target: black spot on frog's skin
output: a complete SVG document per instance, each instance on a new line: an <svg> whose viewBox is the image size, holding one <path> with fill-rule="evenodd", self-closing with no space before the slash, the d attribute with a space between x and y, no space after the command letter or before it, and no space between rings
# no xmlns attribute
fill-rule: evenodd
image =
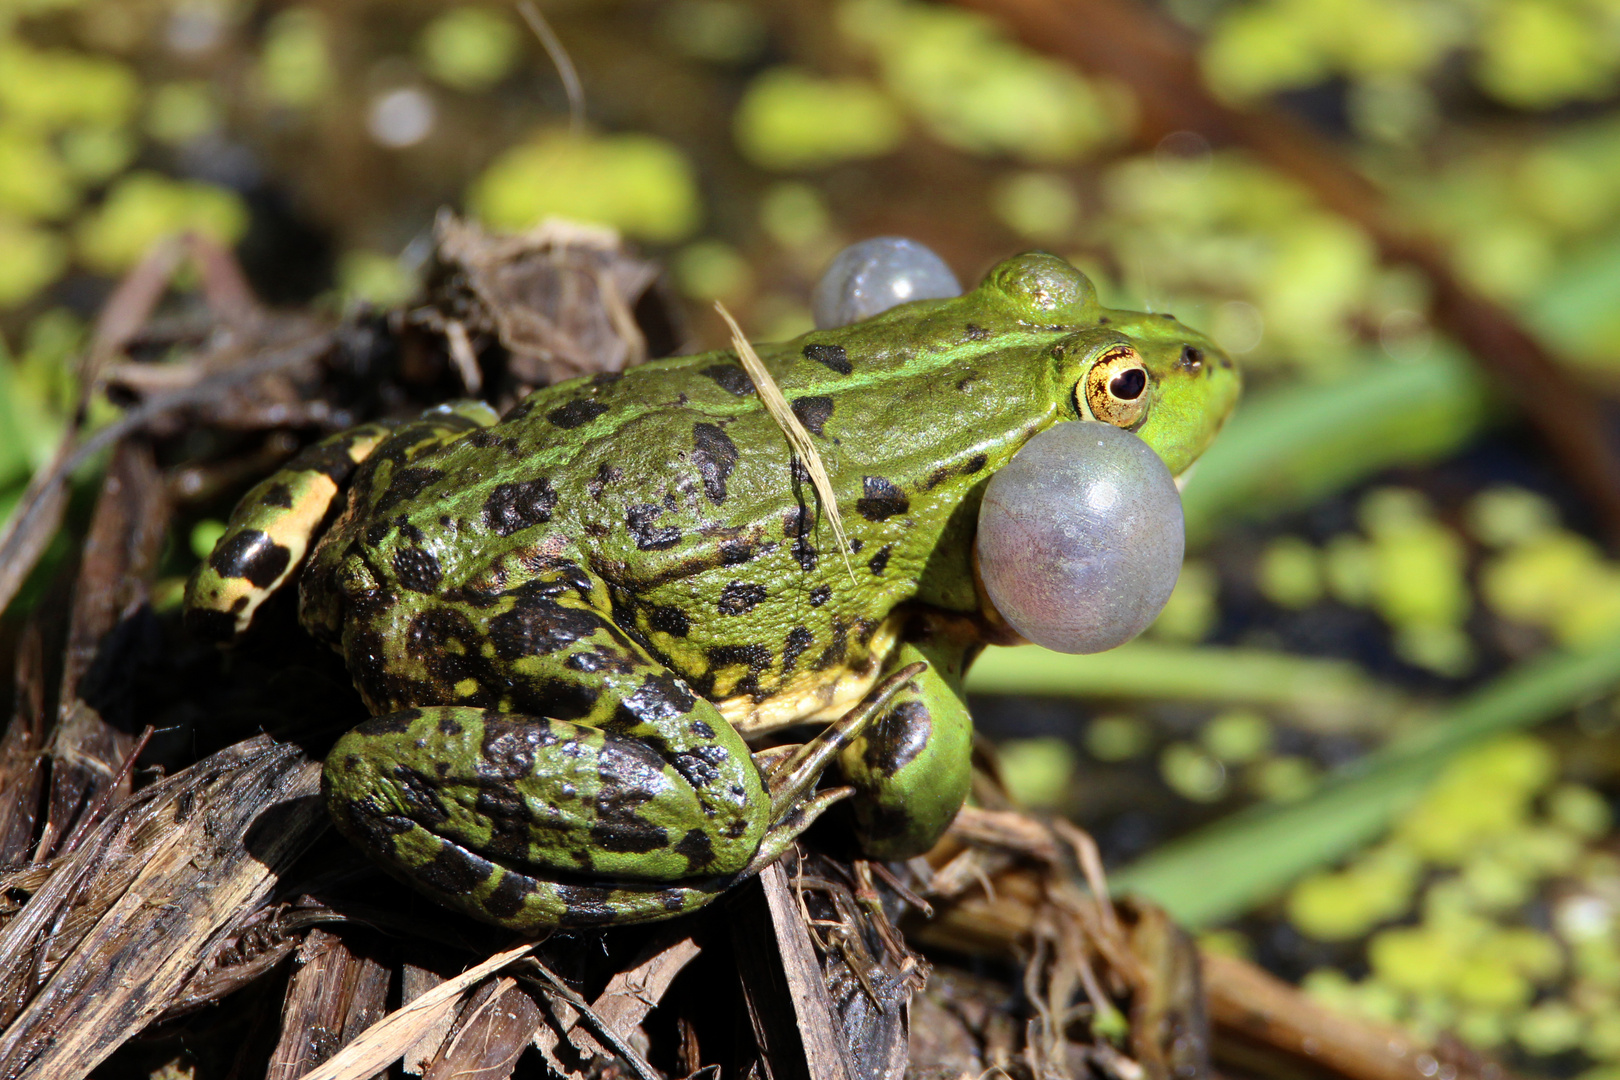
<svg viewBox="0 0 1620 1080"><path fill-rule="evenodd" d="M462 897L473 891L496 870L492 863L454 844L441 840L438 853L431 862L411 867L412 878L434 890L453 897Z"/></svg>
<svg viewBox="0 0 1620 1080"><path fill-rule="evenodd" d="M687 832L673 848L675 853L687 858L689 874L698 874L708 868L714 860L712 841L708 833L701 829L692 829Z"/></svg>
<svg viewBox="0 0 1620 1080"><path fill-rule="evenodd" d="M893 545L886 545L870 558L867 564L872 574L879 575L886 569L892 551Z"/></svg>
<svg viewBox="0 0 1620 1080"><path fill-rule="evenodd" d="M565 904L565 911L557 924L563 927L594 926L615 920L615 914L611 902L613 894L611 889L599 886L585 886L556 884L554 888L557 896Z"/></svg>
<svg viewBox="0 0 1620 1080"><path fill-rule="evenodd" d="M491 619L488 624L488 636L499 658L510 661L526 656L551 654L595 633L604 626L602 618L593 611L561 605L551 598L542 596L526 596L519 599L510 610Z"/></svg>
<svg viewBox="0 0 1620 1080"><path fill-rule="evenodd" d="M813 635L809 629L803 626L798 626L789 631L786 637L782 653L782 674L785 676L791 673L799 658L813 643Z"/></svg>
<svg viewBox="0 0 1620 1080"><path fill-rule="evenodd" d="M878 522L909 510L909 501L902 490L885 478L877 476L864 476L863 481L864 496L856 501L857 512L870 521Z"/></svg>
<svg viewBox="0 0 1620 1080"><path fill-rule="evenodd" d="M716 736L715 730L711 726L701 719L693 719L688 726L688 730L695 736L699 738L712 741Z"/></svg>
<svg viewBox="0 0 1620 1080"><path fill-rule="evenodd" d="M1177 361L1178 369L1190 372L1195 372L1204 366L1204 355L1201 349L1188 345L1183 345Z"/></svg>
<svg viewBox="0 0 1620 1080"><path fill-rule="evenodd" d="M372 514L379 515L388 513L396 506L402 502L416 497L433 484L443 478L444 474L441 470L417 466L401 468L393 474L387 490L372 508Z"/></svg>
<svg viewBox="0 0 1620 1080"><path fill-rule="evenodd" d="M858 554L864 546L864 540L859 537L849 539L849 551L853 554Z"/></svg>
<svg viewBox="0 0 1620 1080"><path fill-rule="evenodd" d="M1107 325L1111 323L1111 318L1107 316L1101 316L1097 319L1098 325Z"/></svg>
<svg viewBox="0 0 1620 1080"><path fill-rule="evenodd" d="M965 326L964 333L967 340L976 341L980 341L988 339L991 335L990 331L977 325L969 323Z"/></svg>
<svg viewBox="0 0 1620 1080"><path fill-rule="evenodd" d="M482 909L497 918L510 919L521 912L528 897L536 891L538 884L535 880L507 868L498 884L482 901Z"/></svg>
<svg viewBox="0 0 1620 1080"><path fill-rule="evenodd" d="M483 508L483 516L487 525L499 536L508 536L523 529L548 522L558 501L558 494L546 478L541 477L531 480L498 484L492 491Z"/></svg>
<svg viewBox="0 0 1620 1080"><path fill-rule="evenodd" d="M716 505L723 504L727 496L726 482L738 459L738 448L719 426L709 423L697 423L693 427L694 448L691 459L698 469L701 476L705 492L710 501Z"/></svg>
<svg viewBox="0 0 1620 1080"><path fill-rule="evenodd" d="M656 519L665 511L662 506L655 504L638 504L629 508L626 514L626 527L640 550L662 550L670 548L681 540L681 530L674 526L656 526Z"/></svg>
<svg viewBox="0 0 1620 1080"><path fill-rule="evenodd" d="M608 406L600 402L589 399L576 399L547 413L546 418L552 425L564 429L573 429L583 426L608 411Z"/></svg>
<svg viewBox="0 0 1620 1080"><path fill-rule="evenodd" d="M809 509L801 504L787 511L784 516L784 537L793 540L791 551L802 570L808 573L815 569L818 561L818 552L809 539L812 518Z"/></svg>
<svg viewBox="0 0 1620 1080"><path fill-rule="evenodd" d="M832 592L831 588L826 585L820 585L813 589L809 597L809 603L814 607L818 607L824 604L831 598Z"/></svg>
<svg viewBox="0 0 1620 1080"><path fill-rule="evenodd" d="M973 475L984 468L988 460L985 454L979 453L960 465L945 465L934 470L922 486L923 490L931 490L956 475Z"/></svg>
<svg viewBox="0 0 1620 1080"><path fill-rule="evenodd" d="M635 723L655 725L687 713L693 708L696 698L677 677L667 674L652 674L645 677L639 689L621 701L618 710L621 717Z"/></svg>
<svg viewBox="0 0 1620 1080"><path fill-rule="evenodd" d="M393 567L397 582L405 588L418 593L432 593L442 581L443 574L439 563L435 556L423 549L415 547L402 547L394 554Z"/></svg>
<svg viewBox="0 0 1620 1080"><path fill-rule="evenodd" d="M723 588L718 601L718 611L724 615L741 615L751 610L766 599L767 589L761 584L738 581L732 581Z"/></svg>
<svg viewBox="0 0 1620 1080"><path fill-rule="evenodd" d="M824 344L807 344L802 351L805 358L822 364L838 374L847 375L852 374L852 366L843 347L838 345Z"/></svg>
<svg viewBox="0 0 1620 1080"><path fill-rule="evenodd" d="M293 505L291 490L286 483L278 482L271 485L265 492L261 499L262 505L285 509L291 509Z"/></svg>
<svg viewBox="0 0 1620 1080"><path fill-rule="evenodd" d="M284 468L288 471L305 471L321 473L341 485L358 465L351 453L351 448L361 432L357 431L333 444L320 444L308 448L293 457Z"/></svg>
<svg viewBox="0 0 1620 1080"><path fill-rule="evenodd" d="M817 671L826 670L843 662L848 650L848 639L849 627L840 620L835 620L832 629L829 644L811 665L811 669Z"/></svg>
<svg viewBox="0 0 1620 1080"><path fill-rule="evenodd" d="M244 529L215 547L208 560L209 566L223 578L244 578L257 588L267 588L275 582L288 567L292 555L289 549L277 543L264 532L253 529Z"/></svg>
<svg viewBox="0 0 1620 1080"><path fill-rule="evenodd" d="M557 736L548 720L537 718L523 724L500 718L501 714L485 711L484 728L477 765L478 778L484 783L508 783L532 774L539 752L557 743Z"/></svg>
<svg viewBox="0 0 1620 1080"><path fill-rule="evenodd" d="M794 414L805 428L816 436L825 436L824 427L834 410L834 403L831 397L818 395L801 397L792 400L791 407Z"/></svg>
<svg viewBox="0 0 1620 1080"><path fill-rule="evenodd" d="M422 716L420 709L406 709L368 719L351 730L353 734L369 738L408 733L412 724Z"/></svg>
<svg viewBox="0 0 1620 1080"><path fill-rule="evenodd" d="M735 396L743 397L755 392L755 387L751 379L741 367L733 364L720 364L703 369L700 373L714 381L720 388Z"/></svg>
<svg viewBox="0 0 1620 1080"><path fill-rule="evenodd" d="M728 566L742 565L750 561L754 557L755 549L753 544L745 540L733 538L728 538L720 542L719 547L721 565Z"/></svg>
<svg viewBox="0 0 1620 1080"><path fill-rule="evenodd" d="M892 775L916 758L925 748L931 735L932 719L925 705L917 701L903 701L897 704L868 730L866 751L863 760L868 769L880 775Z"/></svg>
<svg viewBox="0 0 1620 1080"><path fill-rule="evenodd" d="M608 386L617 382L623 378L623 373L618 371L604 371L593 376L590 381L591 386Z"/></svg>
<svg viewBox="0 0 1620 1080"><path fill-rule="evenodd" d="M668 845L668 834L664 828L645 822L632 821L617 823L606 822L595 825L590 831L591 844L600 850L619 853L641 854L662 849Z"/></svg>
<svg viewBox="0 0 1620 1080"><path fill-rule="evenodd" d="M452 716L448 714L440 718L437 727L440 734L452 737L462 734L464 730L461 724Z"/></svg>
<svg viewBox="0 0 1620 1080"><path fill-rule="evenodd" d="M438 827L450 819L448 813L441 799L436 778L430 778L417 770L403 765L396 765L387 776L405 813L413 820L430 828Z"/></svg>
<svg viewBox="0 0 1620 1080"><path fill-rule="evenodd" d="M762 644L747 644L743 645L720 645L711 647L706 654L712 667L717 669L737 665L744 665L752 672L756 673L769 668L772 662L772 651Z"/></svg>
<svg viewBox="0 0 1620 1080"><path fill-rule="evenodd" d="M674 756L671 763L678 773L695 788L702 789L715 783L721 776L720 767L728 762L730 755L722 747L710 745L698 747Z"/></svg>
<svg viewBox="0 0 1620 1080"><path fill-rule="evenodd" d="M647 623L651 630L677 637L686 637L690 630L690 620L686 612L675 606L654 605L648 610Z"/></svg>
<svg viewBox="0 0 1620 1080"><path fill-rule="evenodd" d="M599 500L606 488L622 479L622 471L606 462L601 462L593 479L587 481L587 491L593 499Z"/></svg>

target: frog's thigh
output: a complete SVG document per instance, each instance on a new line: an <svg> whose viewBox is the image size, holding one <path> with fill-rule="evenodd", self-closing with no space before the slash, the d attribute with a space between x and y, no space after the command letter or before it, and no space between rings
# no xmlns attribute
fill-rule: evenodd
<svg viewBox="0 0 1620 1080"><path fill-rule="evenodd" d="M851 804L861 845L872 858L903 859L927 852L950 825L968 794L971 780L972 724L959 687L968 647L956 642L942 641L932 644L904 643L887 666L893 670L922 659L930 666L896 697L893 706L840 756L846 780L857 789Z"/></svg>
<svg viewBox="0 0 1620 1080"><path fill-rule="evenodd" d="M516 929L662 918L705 902L725 875L742 870L758 846L767 802L745 748L739 750L749 781L716 793L713 783L695 785L672 758L703 753L714 772L734 771L695 744L664 755L646 742L573 722L452 706L405 710L368 721L344 736L327 757L323 783L329 808L343 833L401 876L451 906ZM616 879L611 885L560 884L547 878L560 872L573 881ZM689 878L704 879L690 886L665 886Z"/></svg>

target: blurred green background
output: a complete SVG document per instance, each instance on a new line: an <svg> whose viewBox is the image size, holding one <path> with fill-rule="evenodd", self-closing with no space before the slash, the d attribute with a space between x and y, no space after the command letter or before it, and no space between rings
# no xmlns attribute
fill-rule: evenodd
<svg viewBox="0 0 1620 1080"><path fill-rule="evenodd" d="M586 104L575 122L556 68L513 7L397 0L261 3L238 0L0 0L0 516L53 454L79 396L73 366L111 286L160 238L191 229L233 246L266 301L339 313L409 301L430 250L433 213L446 204L507 230L558 215L612 225L662 262L688 310L692 348L724 343L708 301L721 298L759 340L808 330L810 287L843 244L877 234L906 234L937 249L967 283L1013 250L1051 249L1092 274L1108 303L1166 311L1210 333L1242 362L1251 388L1238 416L1186 486L1191 556L1170 606L1146 638L1100 660L992 649L971 681L980 728L997 741L1007 787L1026 805L1069 813L1096 833L1120 882L1152 893L1219 947L1248 954L1342 1008L1496 1051L1527 1072L1620 1080L1620 847L1612 824L1620 790L1620 569L1565 468L1518 419L1517 404L1543 387L1498 384L1432 320L1433 279L1382 260L1372 237L1256 156L1189 130L1143 140L1131 89L1024 46L990 15L918 0L554 0L541 7L579 72ZM1379 186L1391 215L1436 237L1454 274L1508 311L1557 355L1574 393L1605 404L1620 383L1620 3L1600 0L1141 0L1138 16L1178 24L1196 48L1204 89L1226 105L1290 113ZM189 540L204 551L219 525L205 520ZM93 397L93 423L117 411Z"/></svg>

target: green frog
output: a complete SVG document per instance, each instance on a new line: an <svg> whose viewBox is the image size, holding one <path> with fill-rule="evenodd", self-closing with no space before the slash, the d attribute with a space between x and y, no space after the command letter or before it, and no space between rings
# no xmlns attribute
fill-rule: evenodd
<svg viewBox="0 0 1620 1080"><path fill-rule="evenodd" d="M1240 377L1226 353L1170 316L1104 309L1086 276L1055 256L1032 253L1002 261L975 290L953 299L909 302L865 321L756 350L821 456L848 536L840 548L813 484L733 351L688 355L542 388L501 416L478 401L441 406L412 421L369 424L316 444L248 494L187 588L188 625L222 643L240 636L267 595L296 579L302 626L342 654L372 718L342 736L324 762L323 793L339 830L390 871L448 907L517 931L655 920L692 910L771 862L823 809L848 796L856 838L868 857L899 860L927 851L948 826L969 792L971 728L961 677L983 644L1018 640L984 595L973 558L976 515L986 481L1035 434L1056 423L1103 422L1133 430L1179 475L1205 450L1234 404ZM748 738L797 723L820 725L803 745L751 754ZM822 771L836 764L838 786L817 788Z"/></svg>

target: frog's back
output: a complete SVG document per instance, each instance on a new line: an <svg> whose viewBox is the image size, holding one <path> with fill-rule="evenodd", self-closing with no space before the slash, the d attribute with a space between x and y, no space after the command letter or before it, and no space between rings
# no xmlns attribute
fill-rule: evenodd
<svg viewBox="0 0 1620 1080"><path fill-rule="evenodd" d="M763 693L794 675L862 662L889 611L916 596L925 577L943 584L928 601L963 611L976 607L968 558L977 487L1030 433L1051 421L1046 369L1025 331L996 342L988 329L966 323L944 328L917 317L881 332L818 334L759 352L823 457L850 540L853 583L814 491L735 355L720 352L658 361L625 373L570 381L532 394L495 426L467 436L418 465L408 492L374 491L359 516L372 521L370 565L384 570L398 563L395 544L422 549L440 571L438 594L469 596L507 592L546 568L572 562L606 584L615 622L710 697Z"/></svg>

